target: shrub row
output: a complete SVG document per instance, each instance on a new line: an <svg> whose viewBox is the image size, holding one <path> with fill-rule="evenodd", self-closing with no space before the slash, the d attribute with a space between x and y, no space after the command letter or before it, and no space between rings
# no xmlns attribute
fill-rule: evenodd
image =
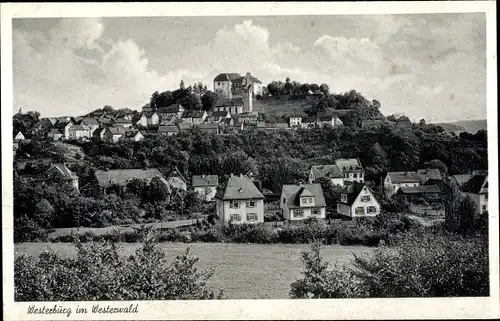
<svg viewBox="0 0 500 321"><path fill-rule="evenodd" d="M181 231L177 229L160 230L140 229L121 231L115 230L109 233L97 235L91 232L87 232L80 234L70 234L51 238L50 242L73 242L77 240L81 242L100 241L128 242L130 243L141 242L148 237L153 238L159 242L181 242L185 243L196 242L256 243L263 244L277 243L296 244L319 242L326 244L355 245L376 246L382 243L392 245L398 242L403 232L417 228L412 225L412 221L401 215L383 214L373 220L360 219L354 222L335 222L328 224L323 220L310 219L302 222L296 222L277 227L273 227L268 224L240 225L233 225L217 223L213 225L207 224L200 224L185 231Z"/></svg>

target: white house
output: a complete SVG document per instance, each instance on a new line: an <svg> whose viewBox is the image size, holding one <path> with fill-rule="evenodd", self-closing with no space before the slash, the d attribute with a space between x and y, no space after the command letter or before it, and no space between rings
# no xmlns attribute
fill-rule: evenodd
<svg viewBox="0 0 500 321"><path fill-rule="evenodd" d="M322 189L320 184L303 184L299 185L283 185L280 201L280 207L282 210L283 217L289 220L302 220L310 217L325 218L326 216L326 205Z"/></svg>
<svg viewBox="0 0 500 321"><path fill-rule="evenodd" d="M482 213L488 211L488 173L481 173L479 174L473 174L468 181L465 182L460 188L463 193L471 198L474 202L476 204L478 213Z"/></svg>
<svg viewBox="0 0 500 321"><path fill-rule="evenodd" d="M289 119L289 126L292 128L297 128L302 126L302 118L304 118L300 115L291 115Z"/></svg>
<svg viewBox="0 0 500 321"><path fill-rule="evenodd" d="M359 159L336 159L335 164L325 165L312 165L309 174L309 184L313 183L321 177L325 177L329 179L333 185L337 185L344 186L348 182L364 182L364 170Z"/></svg>
<svg viewBox="0 0 500 321"><path fill-rule="evenodd" d="M115 124L121 126L125 128L129 128L132 127L132 123L130 119L122 118L117 118L115 122ZM151 123L153 120L154 119L151 119Z"/></svg>
<svg viewBox="0 0 500 321"><path fill-rule="evenodd" d="M50 138L52 138L55 142L63 137L63 135L60 130L56 128L51 128L47 134L47 137Z"/></svg>
<svg viewBox="0 0 500 321"><path fill-rule="evenodd" d="M20 141L25 140L25 137L21 131L18 131L14 138L14 141Z"/></svg>
<svg viewBox="0 0 500 321"><path fill-rule="evenodd" d="M431 169L425 168L427 169L419 169L418 171L394 172L388 172L384 179L384 188L387 195L390 196L398 192L401 187L417 187L423 185L436 185L443 181L439 169Z"/></svg>
<svg viewBox="0 0 500 321"><path fill-rule="evenodd" d="M171 187L187 191L187 181L181 173L177 167L174 167L166 179L170 187Z"/></svg>
<svg viewBox="0 0 500 321"><path fill-rule="evenodd" d="M79 189L79 177L70 170L67 168L65 164L57 163L56 164L52 164L49 169L44 173L48 177L52 177L56 176L60 178L65 182L72 186L72 187L78 191Z"/></svg>
<svg viewBox="0 0 500 321"><path fill-rule="evenodd" d="M181 121L187 123L195 124L199 124L203 123L207 116L207 114L205 110L193 110L191 111L185 111L181 116Z"/></svg>
<svg viewBox="0 0 500 321"><path fill-rule="evenodd" d="M81 124L87 125L90 128L91 132L91 136L94 132L94 131L98 129L99 127L99 123L96 118L92 117L84 117L82 121L81 120Z"/></svg>
<svg viewBox="0 0 500 321"><path fill-rule="evenodd" d="M70 127L68 131L68 135L67 139L72 140L76 140L84 138L88 138L89 139L92 137L91 133L91 129L89 126L82 124L84 125L74 125Z"/></svg>
<svg viewBox="0 0 500 321"><path fill-rule="evenodd" d="M192 184L194 192L198 194L199 197L208 202L213 201L217 191L218 181L218 175L193 175L192 180Z"/></svg>
<svg viewBox="0 0 500 321"><path fill-rule="evenodd" d="M325 127L331 128L341 126L343 125L343 123L339 118L337 115L318 115L317 121L318 127L322 128Z"/></svg>
<svg viewBox="0 0 500 321"><path fill-rule="evenodd" d="M181 104L175 104L165 107L159 107L156 112L161 120L164 120L169 118L173 116L180 119L181 115L185 112L185 110Z"/></svg>
<svg viewBox="0 0 500 321"><path fill-rule="evenodd" d="M126 132L126 130L124 127L118 126L112 126L114 127L109 127L109 129L111 140L114 143L118 142Z"/></svg>
<svg viewBox="0 0 500 321"><path fill-rule="evenodd" d="M221 73L215 77L213 82L214 84L214 92L219 94L220 96L224 98L230 99L232 98L233 90L233 82L237 80L241 80L241 75L237 73Z"/></svg>
<svg viewBox="0 0 500 321"><path fill-rule="evenodd" d="M249 177L245 175L236 176L231 174L224 188L218 191L215 197L216 199L216 211L221 221L236 224L241 224L260 223L264 222L264 197Z"/></svg>
<svg viewBox="0 0 500 321"><path fill-rule="evenodd" d="M130 141L136 142L140 141L144 139L144 135L139 131L135 131L131 130L132 131L128 131L121 137L124 139Z"/></svg>
<svg viewBox="0 0 500 321"><path fill-rule="evenodd" d="M366 216L375 216L380 214L381 208L380 204L369 187L362 183L353 182L348 184L346 188L346 192L341 194L340 202L337 203L337 212L342 215L352 218Z"/></svg>

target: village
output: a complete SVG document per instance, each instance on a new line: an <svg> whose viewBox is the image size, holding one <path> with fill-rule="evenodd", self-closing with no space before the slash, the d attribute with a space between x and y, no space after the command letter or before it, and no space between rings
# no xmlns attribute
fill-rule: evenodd
<svg viewBox="0 0 500 321"><path fill-rule="evenodd" d="M206 173L196 173L186 178L177 167L173 167L168 175L164 175L156 168L101 170L94 171L102 195L119 186L118 194L122 196L131 180L143 180L147 185L155 178L165 185L168 201L178 198L182 201L188 189L197 194L204 203L217 203L212 209L216 215L222 222L238 224L261 223L265 221L265 213L275 214L285 221L301 221L312 217L320 219L333 218L350 219L362 217L373 217L381 213L381 204L373 190L373 184L366 184L364 166L358 158L336 159L333 164L312 165L309 169L308 181L297 184L284 184L281 190L273 191L263 188L261 182L250 172L224 174L230 176L222 187L219 183L220 177ZM343 125L337 113L326 112L318 113L315 117L293 114L288 117L288 123L267 123L260 120L261 115L252 106L256 95L265 96L268 88L248 72L245 76L235 73L219 74L213 81L214 92L221 97L216 103L213 111L199 110L187 110L179 103L168 106L154 106L147 104L139 111L97 111L84 115L41 119L35 130L43 131L49 140L69 144L73 141L102 141L118 144L125 141L138 142L148 137L173 136L196 127L202 132L219 135L229 135L242 131L253 130L271 132L293 130L311 130L319 128L341 129ZM388 171L383 179L383 197L390 198L395 195L414 205L413 209L420 213L440 212L445 185L454 184L459 187L463 194L471 197L476 204L478 213L486 212L488 195L487 171L475 170L468 174L446 176L437 168L422 168L415 171ZM377 128L384 125L397 129L411 129L412 124L406 116L400 116L394 123L383 117L362 121L362 128ZM46 172L46 176L57 174L78 192L79 188L78 177L63 163L53 163ZM336 205L327 207L324 192L319 182L322 178L326 179L334 186L342 188L342 193L335 201ZM21 130L14 135L14 149L26 139Z"/></svg>

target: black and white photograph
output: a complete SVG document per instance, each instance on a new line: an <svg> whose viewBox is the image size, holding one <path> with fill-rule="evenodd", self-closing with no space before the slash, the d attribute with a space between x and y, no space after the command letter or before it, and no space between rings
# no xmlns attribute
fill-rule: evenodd
<svg viewBox="0 0 500 321"><path fill-rule="evenodd" d="M202 303L218 312L204 316L187 308L167 312L170 318L243 318L244 302L252 302L252 315L277 306L300 309L300 304L341 304L343 299L358 299L351 309L367 309L363 299L382 299L384 305L402 299L456 300L477 298L476 318L498 316L498 265L498 210L496 67L495 31L488 28L496 25L495 4L491 2L477 2L479 9L444 10L446 1L440 11L406 12L329 11L306 11L307 3L283 4L283 11L262 3L269 11L230 11L221 3L161 4L162 11L139 14L154 4L137 4L139 12L121 16L103 3L82 7L82 11L42 11L24 16L15 13L2 23L2 66L9 59L11 70L2 70L2 111L3 225L4 280L8 278L12 319L146 319L157 315L145 305L166 302ZM314 318L315 308L308 315L274 311L273 318ZM206 13L189 13L188 6L206 6ZM436 311L440 317L457 316L457 312Z"/></svg>

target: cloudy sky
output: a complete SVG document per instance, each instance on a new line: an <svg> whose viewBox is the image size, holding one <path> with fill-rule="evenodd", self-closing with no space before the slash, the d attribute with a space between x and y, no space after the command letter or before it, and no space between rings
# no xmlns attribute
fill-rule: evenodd
<svg viewBox="0 0 500 321"><path fill-rule="evenodd" d="M354 89L364 94L367 98L380 100L383 114L402 113L414 119L424 118L431 121L442 121L486 118L486 25L485 14L457 14L334 16L222 17L155 17L137 18L13 19L14 109L37 110L44 116L81 114L106 105L121 108L139 109L147 101L153 92L177 89L181 78L188 85L200 80L212 89L215 75L222 72L250 72L266 84L273 80L283 80L287 77L302 83L327 83L333 92L338 93Z"/></svg>

